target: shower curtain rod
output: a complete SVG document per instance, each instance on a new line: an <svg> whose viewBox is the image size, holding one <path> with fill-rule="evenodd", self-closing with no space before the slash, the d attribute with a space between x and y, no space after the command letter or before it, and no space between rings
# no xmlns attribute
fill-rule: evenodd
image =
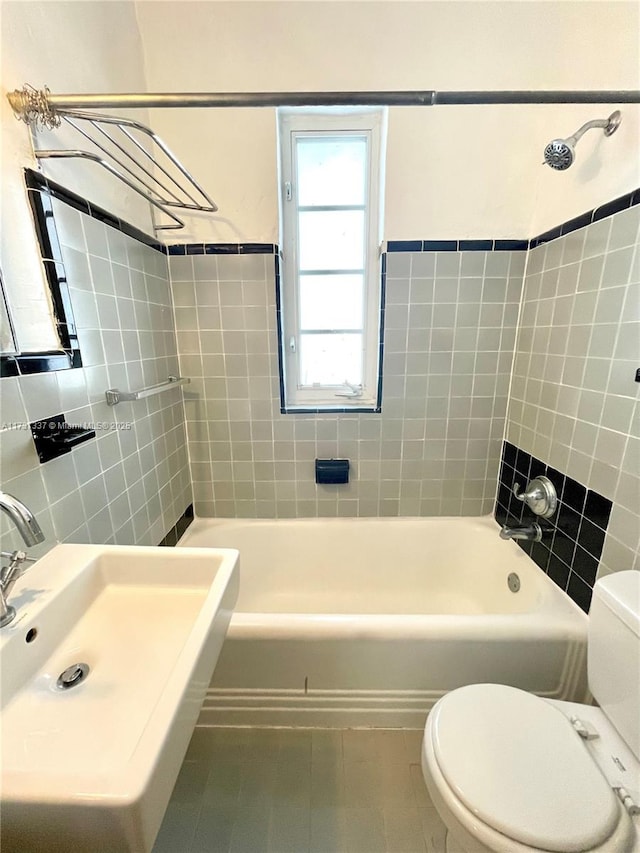
<svg viewBox="0 0 640 853"><path fill-rule="evenodd" d="M52 94L47 90L36 90L26 87L8 94L8 98L17 116L26 119L26 113L34 111L34 100L38 101L39 109L48 109L52 114L70 109L159 108L189 108L308 106L401 106L480 105L598 103L615 104L640 102L640 90L532 91L412 91L291 92L217 93L131 93L109 94Z"/></svg>
<svg viewBox="0 0 640 853"><path fill-rule="evenodd" d="M556 104L578 103L593 104L640 103L640 91L607 90L603 91L411 91L206 93L52 94L47 87L39 90L28 85L7 95L15 115L35 130L39 128L55 128L66 122L99 149L100 155L90 151L35 149L37 159L76 157L98 163L169 216L174 224L157 226L155 230L180 228L185 225L168 208L211 213L217 211L217 206L159 137L148 127L130 119L91 112L100 109L265 107L400 106ZM161 153L181 174L188 188L178 181L132 134L132 129L144 134L159 147ZM157 170L172 182L184 198L168 187ZM191 190L202 196L204 202L198 202ZM151 172L150 164L158 168ZM127 174L136 179L135 185ZM161 189L154 188L149 179ZM126 137L117 136L118 131Z"/></svg>

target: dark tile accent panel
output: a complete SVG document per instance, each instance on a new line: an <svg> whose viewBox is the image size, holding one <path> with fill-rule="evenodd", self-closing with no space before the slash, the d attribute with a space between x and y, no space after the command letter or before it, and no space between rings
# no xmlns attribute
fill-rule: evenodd
<svg viewBox="0 0 640 853"><path fill-rule="evenodd" d="M13 355L2 355L0 358L0 378L10 377L20 376L20 369L18 365L17 356Z"/></svg>
<svg viewBox="0 0 640 853"><path fill-rule="evenodd" d="M194 513L193 506L191 503L186 509L182 516L178 519L176 523L167 533L159 544L159 547L174 547L194 519Z"/></svg>
<svg viewBox="0 0 640 853"><path fill-rule="evenodd" d="M578 575L572 572L568 582L566 591L575 603L585 612L589 612L593 589L590 585L582 581Z"/></svg>
<svg viewBox="0 0 640 853"><path fill-rule="evenodd" d="M47 178L40 173L30 169L25 169L25 178L28 190L40 190L52 197L60 200L80 211L103 222L161 253L167 254L167 248L157 240L131 224L114 216L107 211L59 184Z"/></svg>
<svg viewBox="0 0 640 853"><path fill-rule="evenodd" d="M565 235L588 225L592 223L591 222L593 211L591 211L565 222L561 227L561 236Z"/></svg>
<svg viewBox="0 0 640 853"><path fill-rule="evenodd" d="M630 193L605 204L595 210L593 214L593 222L598 221L628 208L632 206L632 202L633 194Z"/></svg>
<svg viewBox="0 0 640 853"><path fill-rule="evenodd" d="M538 236L530 241L530 248L534 248L538 246L556 239L561 236L561 230L562 226L558 226Z"/></svg>
<svg viewBox="0 0 640 853"><path fill-rule="evenodd" d="M585 515L598 526L602 529L606 531L610 516L612 507L611 501L601 496L597 493L589 491L586 498Z"/></svg>
<svg viewBox="0 0 640 853"><path fill-rule="evenodd" d="M167 255L174 256L212 254L236 255L241 254L275 254L278 250L277 244L253 243L194 243L190 244L178 244L166 246Z"/></svg>
<svg viewBox="0 0 640 853"><path fill-rule="evenodd" d="M518 251L527 250L529 246L529 240L518 240L507 239L503 240L494 240L494 251Z"/></svg>
<svg viewBox="0 0 640 853"><path fill-rule="evenodd" d="M458 251L493 251L494 241L490 240L460 240L458 243Z"/></svg>
<svg viewBox="0 0 640 853"><path fill-rule="evenodd" d="M440 251L438 252L450 251L454 252L458 250L458 240L424 240L423 242L422 251Z"/></svg>
<svg viewBox="0 0 640 853"><path fill-rule="evenodd" d="M404 241L397 240L399 241L388 241L387 246L387 252L422 252L422 240L408 240Z"/></svg>
<svg viewBox="0 0 640 853"><path fill-rule="evenodd" d="M562 560L552 553L549 560L546 571L548 575L561 589L565 590L567 586L570 574L570 568Z"/></svg>
<svg viewBox="0 0 640 853"><path fill-rule="evenodd" d="M499 525L538 522L543 530L543 539L541 543L517 542L520 546L548 576L584 610L588 613L612 506L609 500L508 442L504 442L498 490L494 516ZM544 519L534 516L526 506L513 495L513 487L517 482L523 489L529 480L543 474L553 482L559 498L558 508L552 518Z"/></svg>

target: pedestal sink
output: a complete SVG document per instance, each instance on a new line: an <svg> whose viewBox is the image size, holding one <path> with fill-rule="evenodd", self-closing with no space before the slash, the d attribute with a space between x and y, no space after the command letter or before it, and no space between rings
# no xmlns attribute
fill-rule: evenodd
<svg viewBox="0 0 640 853"><path fill-rule="evenodd" d="M216 663L236 601L239 581L238 552L230 549L187 549L76 545L57 545L17 582L11 598L18 614L14 622L0 631L2 755L0 847L3 853L95 851L148 853L152 847Z"/></svg>

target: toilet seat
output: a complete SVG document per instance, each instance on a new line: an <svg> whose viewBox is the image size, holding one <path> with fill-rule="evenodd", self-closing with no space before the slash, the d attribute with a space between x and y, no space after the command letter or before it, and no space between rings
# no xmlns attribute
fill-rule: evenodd
<svg viewBox="0 0 640 853"><path fill-rule="evenodd" d="M453 690L439 701L431 713L427 728L431 741L433 759L451 793L476 821L480 821L501 836L527 848L565 853L597 849L612 837L620 820L620 805L607 781L564 714L552 704L523 691L501 685L479 684Z"/></svg>

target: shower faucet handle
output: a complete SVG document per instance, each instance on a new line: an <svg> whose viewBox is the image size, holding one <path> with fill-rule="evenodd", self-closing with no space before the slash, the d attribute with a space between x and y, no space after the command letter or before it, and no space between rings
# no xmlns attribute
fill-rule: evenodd
<svg viewBox="0 0 640 853"><path fill-rule="evenodd" d="M530 481L524 492L520 492L521 488L520 484L516 482L513 487L513 495L520 501L526 503L529 508L536 515L546 518L551 517L555 512L557 505L557 495L556 490L551 480L544 476L539 476Z"/></svg>

